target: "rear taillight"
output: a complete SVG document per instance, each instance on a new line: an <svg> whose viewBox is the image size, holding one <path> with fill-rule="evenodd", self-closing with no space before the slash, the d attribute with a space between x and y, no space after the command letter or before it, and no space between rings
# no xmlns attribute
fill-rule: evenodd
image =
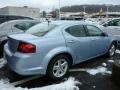
<svg viewBox="0 0 120 90"><path fill-rule="evenodd" d="M18 47L17 51L23 53L35 53L36 51L36 46L32 44L28 43L21 42Z"/></svg>

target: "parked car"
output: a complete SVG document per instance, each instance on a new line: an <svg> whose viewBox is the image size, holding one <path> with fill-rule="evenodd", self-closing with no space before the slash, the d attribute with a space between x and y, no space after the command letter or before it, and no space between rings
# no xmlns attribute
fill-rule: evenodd
<svg viewBox="0 0 120 90"><path fill-rule="evenodd" d="M0 24L0 58L4 57L3 56L3 49L4 45L7 41L7 36L8 34L17 33L24 32L32 26L34 26L34 25L39 23L41 21L33 20L13 20Z"/></svg>
<svg viewBox="0 0 120 90"><path fill-rule="evenodd" d="M116 18L118 19L107 20L109 21L102 23L103 26L114 27L120 26L120 19Z"/></svg>
<svg viewBox="0 0 120 90"><path fill-rule="evenodd" d="M120 48L120 19L114 19L112 20L111 20L107 22L103 23L104 28L105 27L104 31L107 32L107 33L112 35L115 36L118 41L118 45Z"/></svg>
<svg viewBox="0 0 120 90"><path fill-rule="evenodd" d="M110 29L119 29L120 31L120 19L115 19L111 20L102 24L104 26ZM120 34L120 33L119 32L119 34Z"/></svg>
<svg viewBox="0 0 120 90"><path fill-rule="evenodd" d="M8 64L12 70L21 75L35 75L39 74L43 75L47 75L51 78L55 80L61 79L62 78L66 75L68 71L71 66L87 60L90 59L106 54L107 55L112 56L116 53L115 52L117 46L117 42L113 37L108 35L101 30L100 28L95 25L91 23L84 22L78 21L53 21L48 23L46 22L39 24L36 25L32 27L24 33L18 34L9 35L8 38L8 42L4 47L4 56L8 63Z"/></svg>
<svg viewBox="0 0 120 90"><path fill-rule="evenodd" d="M0 24L6 22L6 21L15 20L25 19L30 20L34 20L32 18L23 16L10 15L0 15Z"/></svg>

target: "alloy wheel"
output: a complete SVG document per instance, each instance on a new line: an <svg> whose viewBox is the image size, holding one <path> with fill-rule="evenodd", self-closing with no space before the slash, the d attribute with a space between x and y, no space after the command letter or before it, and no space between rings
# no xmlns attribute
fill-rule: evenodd
<svg viewBox="0 0 120 90"><path fill-rule="evenodd" d="M115 54L116 46L115 48L115 44L114 46L113 44L109 50L109 55L112 56Z"/></svg>
<svg viewBox="0 0 120 90"><path fill-rule="evenodd" d="M68 62L64 59L59 59L61 60L57 60L54 64L53 69L53 74L54 76L59 78L60 77L64 76L66 74L68 67Z"/></svg>

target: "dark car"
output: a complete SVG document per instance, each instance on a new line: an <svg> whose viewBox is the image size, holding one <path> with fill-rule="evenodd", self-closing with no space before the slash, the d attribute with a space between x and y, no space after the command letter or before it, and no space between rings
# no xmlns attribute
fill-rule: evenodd
<svg viewBox="0 0 120 90"><path fill-rule="evenodd" d="M0 24L6 22L7 21L14 20L25 19L30 20L34 20L32 18L28 17L21 16L9 15L0 15Z"/></svg>

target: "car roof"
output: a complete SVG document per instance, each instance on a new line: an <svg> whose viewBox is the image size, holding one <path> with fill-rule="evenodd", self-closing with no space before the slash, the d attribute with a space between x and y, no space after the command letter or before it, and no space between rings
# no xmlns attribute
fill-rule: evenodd
<svg viewBox="0 0 120 90"><path fill-rule="evenodd" d="M34 21L41 22L38 20L32 20L24 19L21 19L17 20L11 20L6 22L23 22L26 21L24 22L30 21Z"/></svg>
<svg viewBox="0 0 120 90"><path fill-rule="evenodd" d="M83 21L85 20L81 21L69 20L59 20L55 21L50 21L50 24L59 25L68 25L75 24L88 25L95 25L95 23L89 22ZM46 23L48 22L44 22L42 23Z"/></svg>
<svg viewBox="0 0 120 90"><path fill-rule="evenodd" d="M17 24L17 23L28 22L39 23L39 22L42 23L38 20L30 20L24 19L26 20L21 19L23 20L12 20L5 22L1 24L0 23L0 28L5 26L6 25Z"/></svg>
<svg viewBox="0 0 120 90"><path fill-rule="evenodd" d="M7 21L1 24L0 25L1 26L8 24L18 23L27 22L42 22L38 20L30 20L24 19L26 20L20 19L22 20L13 20Z"/></svg>

